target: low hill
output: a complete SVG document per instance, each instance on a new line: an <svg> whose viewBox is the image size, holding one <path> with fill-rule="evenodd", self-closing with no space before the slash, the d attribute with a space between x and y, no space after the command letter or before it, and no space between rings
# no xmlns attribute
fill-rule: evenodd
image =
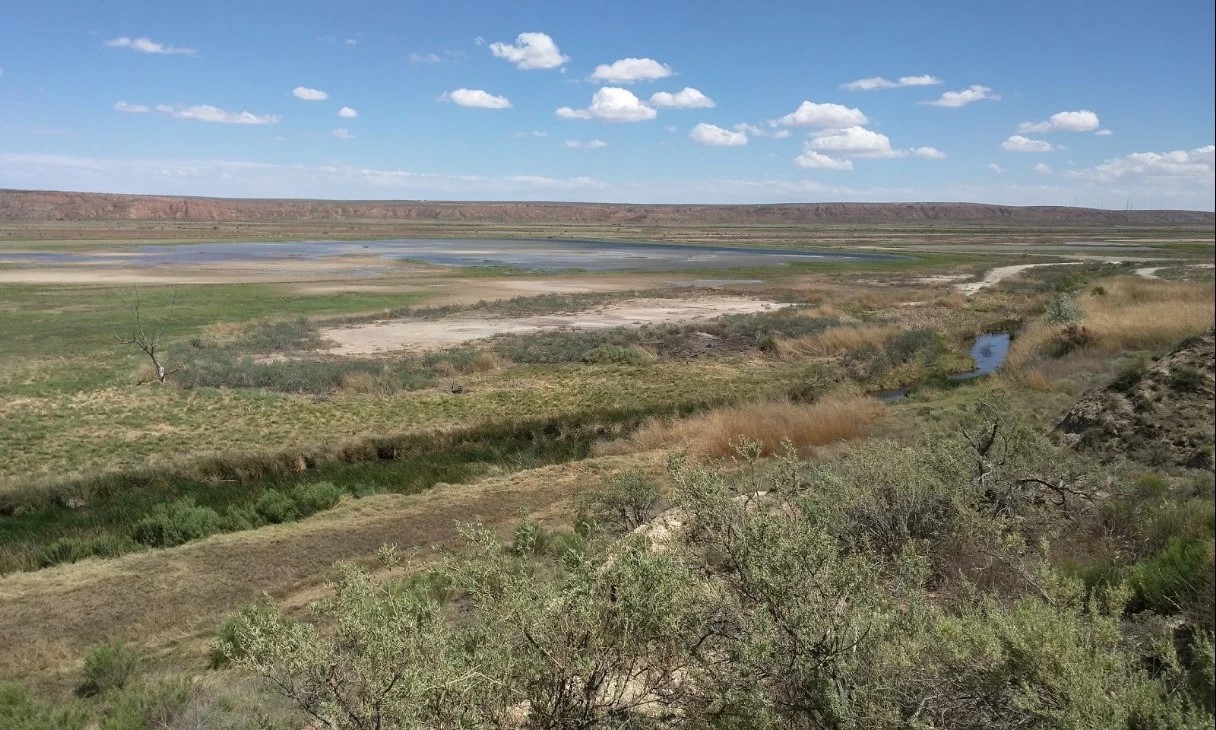
<svg viewBox="0 0 1216 730"><path fill-rule="evenodd" d="M67 221L331 222L336 221L418 221L516 224L799 225L898 224L1013 226L1212 226L1216 220L1212 212L1168 210L1119 211L1085 208L1041 206L1008 206L967 203L822 203L758 205L657 205L521 202L350 201L279 199L239 199L38 191L0 190L0 223Z"/></svg>

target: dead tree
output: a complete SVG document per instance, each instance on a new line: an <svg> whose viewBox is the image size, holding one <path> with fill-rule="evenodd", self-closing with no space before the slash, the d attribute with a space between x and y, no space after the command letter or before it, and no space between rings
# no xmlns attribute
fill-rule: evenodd
<svg viewBox="0 0 1216 730"><path fill-rule="evenodd" d="M129 301L118 294L118 298L131 313L131 335L123 336L115 326L112 333L121 345L134 345L143 351L152 362L157 382L165 382L168 376L181 370L180 365L168 371L162 361L161 341L168 323L178 302L178 291L173 289L167 313L157 325L153 326L146 322L138 296Z"/></svg>

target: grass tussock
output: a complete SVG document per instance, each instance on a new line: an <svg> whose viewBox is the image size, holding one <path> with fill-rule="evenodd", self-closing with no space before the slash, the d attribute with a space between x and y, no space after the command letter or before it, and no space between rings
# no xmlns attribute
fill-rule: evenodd
<svg viewBox="0 0 1216 730"><path fill-rule="evenodd" d="M899 331L895 327L869 325L857 327L835 327L816 333L799 337L777 340L777 352L782 358L795 359L806 357L827 357L836 356L866 346L881 347Z"/></svg>
<svg viewBox="0 0 1216 730"><path fill-rule="evenodd" d="M1077 322L1062 326L1041 320L1032 324L1020 335L1011 348L1008 364L1016 368L1032 367L1041 360L1080 349L1095 352L1119 352L1165 348L1180 340L1211 328L1216 320L1213 291L1209 284L1176 282L1127 277L1119 277L1077 298L1077 303L1082 315Z"/></svg>
<svg viewBox="0 0 1216 730"><path fill-rule="evenodd" d="M697 458L724 458L736 453L733 445L744 439L760 444L763 455L780 454L786 441L802 454L815 447L863 437L871 425L885 413L885 406L875 399L858 396L830 396L809 404L778 401L725 407L683 419L653 419L644 424L626 441L612 446L608 450L641 451L665 448L683 448Z"/></svg>

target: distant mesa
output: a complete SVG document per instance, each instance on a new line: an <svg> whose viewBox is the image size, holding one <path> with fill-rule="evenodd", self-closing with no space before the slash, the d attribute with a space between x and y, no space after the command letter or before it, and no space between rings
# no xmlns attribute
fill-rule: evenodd
<svg viewBox="0 0 1216 730"><path fill-rule="evenodd" d="M1021 226L1193 225L1212 226L1216 220L1213 212L1172 210L1112 210L1057 206L1009 206L972 203L811 203L755 205L645 204L614 204L538 202L348 201L291 199L244 199L42 191L0 190L0 221L13 223L47 221L202 221L315 222L358 219L508 223L630 224L689 225L801 224L805 225L922 223Z"/></svg>

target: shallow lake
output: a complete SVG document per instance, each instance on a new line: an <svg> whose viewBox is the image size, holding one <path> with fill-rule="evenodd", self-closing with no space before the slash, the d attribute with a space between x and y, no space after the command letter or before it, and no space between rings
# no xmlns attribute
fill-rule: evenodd
<svg viewBox="0 0 1216 730"><path fill-rule="evenodd" d="M277 261L312 260L343 256L368 256L391 260L411 260L447 266L504 266L533 271L583 270L588 271L654 271L742 267L821 262L898 260L906 257L878 253L731 247L585 241L440 239L403 239L362 242L311 241L276 243L214 243L140 246L124 250L118 255L69 252L26 252L0 253L0 258L27 264L81 264L114 267L149 266L197 266L257 262L272 266Z"/></svg>

